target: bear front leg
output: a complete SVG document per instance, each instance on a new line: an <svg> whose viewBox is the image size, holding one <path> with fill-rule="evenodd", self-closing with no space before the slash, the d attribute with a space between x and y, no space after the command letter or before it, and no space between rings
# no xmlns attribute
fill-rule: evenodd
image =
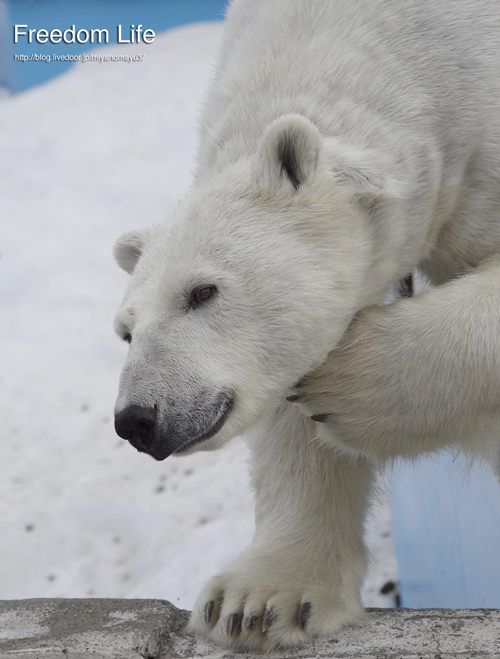
<svg viewBox="0 0 500 659"><path fill-rule="evenodd" d="M360 593L366 560L362 536L365 511L372 483L373 468L364 457L347 456L334 449L322 447L315 439L315 424L288 406L283 406L250 440L253 468L253 482L256 493L256 530L253 542L232 564L227 571L213 578L204 588L196 603L190 622L190 630L221 646L245 650L267 650L291 647L332 635L345 625L359 622L363 616Z"/></svg>
<svg viewBox="0 0 500 659"><path fill-rule="evenodd" d="M327 445L340 445L378 460L386 460L397 456L410 457L449 446L457 446L489 457L498 441L498 428L500 421L500 263L498 257L484 263L480 268L439 288L431 289L414 298L400 300L388 306L366 308L355 317L337 348L331 352L323 365L305 377L287 399L318 423L318 433Z"/></svg>

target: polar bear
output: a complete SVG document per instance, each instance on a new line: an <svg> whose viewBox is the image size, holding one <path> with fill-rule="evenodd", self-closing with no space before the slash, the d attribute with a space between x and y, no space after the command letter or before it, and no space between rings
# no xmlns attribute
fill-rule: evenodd
<svg viewBox="0 0 500 659"><path fill-rule="evenodd" d="M367 559L361 532L376 469L396 456L411 457L448 446L488 456L498 450L500 400L500 4L484 0L293 0L233 0L228 10L224 43L202 118L198 165L193 186L167 226L125 233L115 245L116 260L133 277L115 321L118 334L130 344L116 404L116 431L134 446L156 458L218 448L236 435L248 433L256 498L256 532L253 542L228 569L205 585L192 613L190 629L222 646L256 650L289 647L332 634L364 617L359 594ZM377 307L392 284L417 268L435 285L424 294Z"/></svg>

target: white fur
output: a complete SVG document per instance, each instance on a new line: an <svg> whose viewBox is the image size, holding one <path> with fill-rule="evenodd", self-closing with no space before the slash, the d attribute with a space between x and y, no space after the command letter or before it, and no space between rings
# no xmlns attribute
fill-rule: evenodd
<svg viewBox="0 0 500 659"><path fill-rule="evenodd" d="M449 445L488 456L498 455L500 391L500 4L485 0L233 0L228 12L225 42L203 116L196 183L175 212L174 229L160 228L126 234L114 249L117 261L134 275L116 321L117 332L134 337L121 382L117 411L130 404L156 406L160 416L170 404L181 415L193 415L196 394L224 389L234 392L234 406L220 432L197 447L211 450L250 428L257 527L254 543L224 573L205 586L192 614L191 629L219 644L240 649L286 647L329 634L362 618L359 594L365 564L362 531L375 465L397 456L411 457ZM376 306L393 282L417 267L437 286L417 297L382 307ZM196 309L186 309L190 291L199 284L217 286L218 296ZM311 604L308 621L296 619L301 602ZM265 611L275 616L264 634L261 630ZM214 612L208 624L204 621L205 606L214 601ZM290 392L302 396L299 405L284 402ZM329 414L327 423L314 423L307 416Z"/></svg>

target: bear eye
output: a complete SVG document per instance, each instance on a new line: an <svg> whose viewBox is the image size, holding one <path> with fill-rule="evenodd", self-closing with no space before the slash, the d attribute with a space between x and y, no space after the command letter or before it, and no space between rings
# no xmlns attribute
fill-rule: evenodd
<svg viewBox="0 0 500 659"><path fill-rule="evenodd" d="M132 337L130 333L125 333L122 338L123 338L123 340L130 344L132 341Z"/></svg>
<svg viewBox="0 0 500 659"><path fill-rule="evenodd" d="M196 306L209 300L214 297L217 292L217 287L210 285L212 286L204 286L196 288L191 291L190 298L190 302L191 306Z"/></svg>

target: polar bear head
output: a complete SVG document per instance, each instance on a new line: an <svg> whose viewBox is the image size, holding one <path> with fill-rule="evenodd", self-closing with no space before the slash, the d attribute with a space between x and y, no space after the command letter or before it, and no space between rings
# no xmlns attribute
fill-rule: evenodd
<svg viewBox="0 0 500 659"><path fill-rule="evenodd" d="M376 194L377 180L353 166L334 167L316 126L300 115L286 115L273 122L265 131L257 151L219 170L194 187L187 199L178 205L168 225L124 234L115 244L115 256L120 266L133 275L115 322L116 332L130 344L115 411L117 433L138 449L158 459L196 449L214 449L256 424L279 406L289 388L307 372L319 365L339 340L355 312L363 305L371 250L369 221L352 199L358 194Z"/></svg>

